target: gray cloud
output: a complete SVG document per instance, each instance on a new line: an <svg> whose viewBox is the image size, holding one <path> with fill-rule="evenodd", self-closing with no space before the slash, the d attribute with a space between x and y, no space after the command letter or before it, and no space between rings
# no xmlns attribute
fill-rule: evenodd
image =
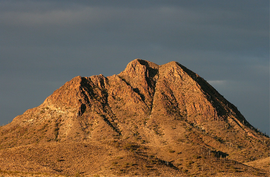
<svg viewBox="0 0 270 177"><path fill-rule="evenodd" d="M108 1L21 1L8 1L0 0L0 49L1 115L0 124L6 123L14 118L17 114L21 114L27 109L38 105L50 94L67 81L78 75L86 76L99 74L103 74L107 76L121 72L125 67L127 63L135 58L141 58L152 61L158 64L163 64L173 60L179 62L213 83L217 90L237 106L247 119L269 135L268 113L269 105L269 47L269 1L265 0L255 1L251 0L219 1L210 0L202 1L196 0L186 1L170 0L166 1L160 0L150 0L126 1L122 0Z"/></svg>

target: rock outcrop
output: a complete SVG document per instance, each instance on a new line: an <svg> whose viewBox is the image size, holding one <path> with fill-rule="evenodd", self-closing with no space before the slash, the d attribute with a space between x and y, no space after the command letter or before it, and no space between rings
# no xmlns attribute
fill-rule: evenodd
<svg viewBox="0 0 270 177"><path fill-rule="evenodd" d="M202 159L210 158L204 156L212 154L216 159L223 158L229 159L228 164L234 162L240 167L242 163L268 156L270 142L268 137L254 129L232 103L229 102L201 77L175 61L162 65L139 59L136 59L129 63L124 71L117 75L107 77L100 75L85 77L78 76L67 82L46 99L40 106L33 108L18 116L9 124L0 128L0 145L1 149L21 147L33 144L68 143L89 143L98 142L101 147L112 145L114 149L120 147L120 149L135 151L144 149L144 153L155 154L155 158L151 156L152 163L158 166L170 167L172 171L165 169L159 173L164 175L203 174L202 166L198 165L197 169L190 164L184 167L178 158L193 161L192 157L203 163ZM124 170L123 174L131 175L133 171L139 174L144 174L143 170L135 170L131 168L130 172ZM72 173L65 168L55 174ZM114 171L103 173L101 169L97 174L119 174ZM143 158L139 152L131 158ZM213 168L217 175L217 168L207 165L207 170ZM259 175L258 171L246 168ZM116 147L111 142L119 144ZM179 154L173 155L177 150ZM224 169L226 174L229 170ZM47 172L51 173L52 168ZM218 161L212 163L222 163ZM91 174L88 170L87 174Z"/></svg>

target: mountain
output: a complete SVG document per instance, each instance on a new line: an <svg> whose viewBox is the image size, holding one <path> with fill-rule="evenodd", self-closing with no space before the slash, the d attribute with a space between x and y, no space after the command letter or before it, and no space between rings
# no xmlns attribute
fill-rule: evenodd
<svg viewBox="0 0 270 177"><path fill-rule="evenodd" d="M163 65L159 65L145 60L135 59L128 64L124 71L119 74L107 77L100 75L85 77L78 76L67 82L46 99L40 106L30 109L15 118L10 124L0 127L0 173L5 174L25 176L37 175L44 176L100 176L201 176L264 176L269 175L269 171L265 170L269 167L269 162L264 169L252 167L250 162L269 157L269 151L270 141L269 137L256 130L244 117L235 106L228 101L201 77L177 62L171 62Z"/></svg>

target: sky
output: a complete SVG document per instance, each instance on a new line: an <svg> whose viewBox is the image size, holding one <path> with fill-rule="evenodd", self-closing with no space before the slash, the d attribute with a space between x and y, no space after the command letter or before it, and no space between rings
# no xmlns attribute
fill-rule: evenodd
<svg viewBox="0 0 270 177"><path fill-rule="evenodd" d="M127 64L135 58L139 58L150 61L160 65L173 61L180 63L198 74L210 83L219 93L236 106L249 122L256 128L269 135L269 12L269 0L218 0L187 0L101 0L75 0L23 0L0 0L0 126L11 122L18 115L23 114L26 110L40 105L45 99L66 82L77 76L89 76L101 74L108 76L119 73L124 70Z"/></svg>

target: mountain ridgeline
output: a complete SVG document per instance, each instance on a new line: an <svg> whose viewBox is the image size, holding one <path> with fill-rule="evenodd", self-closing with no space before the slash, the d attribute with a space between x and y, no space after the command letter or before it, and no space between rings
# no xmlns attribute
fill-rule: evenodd
<svg viewBox="0 0 270 177"><path fill-rule="evenodd" d="M269 157L269 138L256 130L244 117L234 105L229 102L201 77L177 62L171 62L163 65L159 65L145 60L135 59L128 64L125 70L117 75L106 77L99 75L84 77L78 76L67 82L46 99L40 106L28 110L23 114L18 116L9 124L0 128L0 172L7 173L14 171L19 171L23 174L42 173L58 175L75 175L90 176L94 174L99 175L135 176L140 175L145 176L149 175L160 176L213 175L246 175L263 176L268 174L267 170L255 168L244 164L248 162ZM30 162L11 166L22 161ZM31 148L31 153L25 150Z"/></svg>

